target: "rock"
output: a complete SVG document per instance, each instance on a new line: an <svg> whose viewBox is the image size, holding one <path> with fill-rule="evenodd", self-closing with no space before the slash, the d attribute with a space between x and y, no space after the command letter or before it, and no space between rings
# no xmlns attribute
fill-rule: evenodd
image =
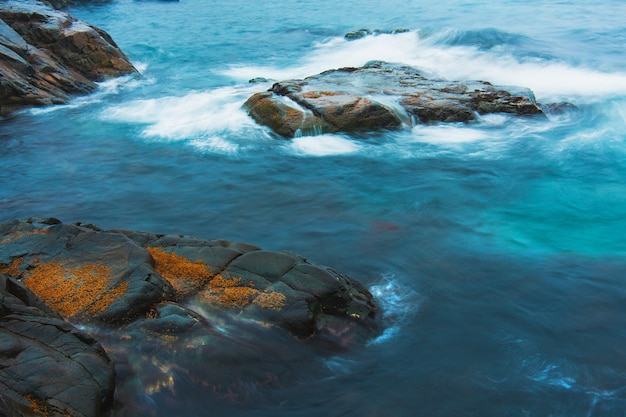
<svg viewBox="0 0 626 417"><path fill-rule="evenodd" d="M477 114L504 113L523 116L544 115L532 92L526 88L498 87L484 81L452 81L426 78L419 70L408 66L375 61L358 68L349 67L331 70L304 79L288 80L275 83L268 92L256 93L244 103L244 107L254 120L284 137L293 137L301 134L320 133L360 133L383 129L397 129L417 123L450 122L468 122L476 119Z"/></svg>
<svg viewBox="0 0 626 417"><path fill-rule="evenodd" d="M42 2L56 9L61 9L75 4L88 3L107 3L112 0L46 0Z"/></svg>
<svg viewBox="0 0 626 417"><path fill-rule="evenodd" d="M372 31L363 28L358 30L352 31L345 34L344 37L347 40L353 40L360 39L367 36L372 34Z"/></svg>
<svg viewBox="0 0 626 417"><path fill-rule="evenodd" d="M314 115L310 110L299 107L290 102L282 96L274 94L270 92L264 92L255 94L248 99L245 104L249 115L258 122L268 127L275 132L284 137L294 137L303 132L308 133L312 133L316 127L323 128L327 131L334 132L334 128L322 119Z"/></svg>
<svg viewBox="0 0 626 417"><path fill-rule="evenodd" d="M89 93L97 87L96 83L110 78L137 72L128 59L107 33L100 29L78 20L65 12L54 10L42 3L9 0L0 3L0 116L26 107L65 103L74 95Z"/></svg>
<svg viewBox="0 0 626 417"><path fill-rule="evenodd" d="M152 259L149 254L139 248L123 234L100 232L89 227L63 224L46 221L52 224L36 223L17 223L0 227L0 240L3 244L0 250L0 264L4 263L13 266L8 270L13 278L24 279L25 284L51 308L66 318L79 322L89 322L120 323L129 321L148 310L155 304L176 296L170 284L155 273L151 265Z"/></svg>
<svg viewBox="0 0 626 417"><path fill-rule="evenodd" d="M345 39L350 41L360 39L370 35L391 34L396 34L409 32L411 30L404 28L400 28L392 30L372 30L367 29L363 28L357 30L346 33L344 36Z"/></svg>
<svg viewBox="0 0 626 417"><path fill-rule="evenodd" d="M0 387L0 415L13 416L58 416L95 417L105 415L112 407L115 376L113 366L103 348L91 337L79 331L41 303L29 290L10 276L0 274Z"/></svg>
<svg viewBox="0 0 626 417"><path fill-rule="evenodd" d="M241 318L284 329L299 339L318 339L341 346L365 340L379 329L379 313L377 303L366 289L356 281L327 267L316 265L299 255L289 252L265 251L253 245L223 240L206 240L187 236L165 235L117 230L103 231L92 225L65 224L53 219L32 219L0 225L0 272L22 282L49 307L73 323L124 326L134 323L147 328L183 332L196 325L211 327L201 319L208 313L231 312Z"/></svg>
<svg viewBox="0 0 626 417"><path fill-rule="evenodd" d="M0 385L0 409L11 417L38 415L98 416L113 407L115 416L141 415L148 401L165 414L177 414L181 403L206 402L206 396L233 401L261 388L288 387L300 372L310 372L319 351L340 351L366 341L380 330L379 306L367 289L350 277L311 262L300 255L284 251L267 251L248 243L120 230L102 230L91 224L65 224L55 219L30 219L0 225ZM117 374L114 403L112 373L110 357ZM72 323L90 332L89 336L76 331ZM202 389L189 389L190 383Z"/></svg>
<svg viewBox="0 0 626 417"><path fill-rule="evenodd" d="M547 114L552 115L561 115L566 113L576 111L580 109L577 106L571 103L565 102L560 102L558 103L550 103L543 106L542 108Z"/></svg>
<svg viewBox="0 0 626 417"><path fill-rule="evenodd" d="M264 83L269 81L269 80L263 77L257 77L250 79L248 82L251 84L260 83Z"/></svg>

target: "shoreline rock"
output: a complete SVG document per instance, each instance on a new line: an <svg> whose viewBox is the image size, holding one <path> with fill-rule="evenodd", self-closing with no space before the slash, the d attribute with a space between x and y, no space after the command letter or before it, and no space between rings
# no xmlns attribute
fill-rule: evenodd
<svg viewBox="0 0 626 417"><path fill-rule="evenodd" d="M6 115L25 108L66 103L75 95L85 95L96 89L98 82L119 76L138 73L128 58L105 31L81 21L67 13L53 9L43 3L9 0L0 4L0 115Z"/></svg>
<svg viewBox="0 0 626 417"><path fill-rule="evenodd" d="M332 339L336 334L368 337L379 328L379 307L369 291L355 280L330 268L314 264L301 255L285 251L268 251L246 243L223 240L207 240L189 236L156 234L121 230L101 230L93 225L65 224L55 219L32 219L0 225L0 272L22 282L49 307L65 318L75 323L119 326L139 321L147 323L160 316L158 312L164 303L173 303L181 306L181 312L193 305L202 305L201 311L232 312L240 317L285 329L297 338L308 339L319 337ZM334 340L339 344L346 342L341 335ZM190 311L191 318L199 312Z"/></svg>
<svg viewBox="0 0 626 417"><path fill-rule="evenodd" d="M105 414L113 404L115 381L115 370L107 354L97 341L63 320L59 315L45 306L23 285L6 274L0 274L0 387L0 416L69 416L96 417Z"/></svg>
<svg viewBox="0 0 626 417"><path fill-rule="evenodd" d="M244 395L251 386L264 387L285 384L308 364L313 363L318 353L340 352L366 342L381 331L380 307L368 290L354 279L288 251L268 251L247 243L222 240L208 240L182 235L164 235L123 230L102 230L92 224L66 224L50 217L0 224L0 382L11 390L0 393L0 404L11 416L31 416L42 410L51 415L99 417L113 407L117 415L136 415L147 392L158 392L169 405L187 399L186 381L195 381L218 399ZM77 388L55 391L54 387L71 384L78 378L89 381ZM19 367L34 354L39 368ZM114 402L112 381L117 372ZM57 366L67 367L73 371L61 372ZM55 357L66 350L62 362Z"/></svg>
<svg viewBox="0 0 626 417"><path fill-rule="evenodd" d="M415 124L469 122L475 120L478 115L493 113L506 113L519 116L546 116L530 89L517 87L499 87L485 81L452 81L426 78L418 69L409 66L378 61L373 61L360 68L349 67L331 70L303 79L286 80L275 83L268 91L254 94L242 105L256 122L269 128L279 135L288 138L315 133L342 133L361 134L383 129L394 130Z"/></svg>

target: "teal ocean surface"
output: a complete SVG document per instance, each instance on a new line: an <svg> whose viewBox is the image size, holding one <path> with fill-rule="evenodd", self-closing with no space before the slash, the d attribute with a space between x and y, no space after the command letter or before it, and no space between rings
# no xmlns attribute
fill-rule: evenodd
<svg viewBox="0 0 626 417"><path fill-rule="evenodd" d="M303 1L183 0L179 2L115 0L104 4L73 6L68 12L108 31L140 71L142 76L106 81L95 93L63 105L27 111L0 121L0 221L51 216L66 222L91 222L102 228L119 228L246 241L270 250L290 250L352 276L367 285L383 304L386 331L360 350L298 361L298 345L287 355L278 340L271 359L292 370L289 379L237 392L233 400L212 397L208 389L165 366L172 383L162 390L139 377L125 395L133 416L344 416L365 417L534 416L573 417L626 416L626 22L626 2L620 0L578 1L449 1L387 0ZM309 76L331 68L362 65L372 59L415 65L435 77L457 80L471 79L532 88L539 103L569 101L579 110L541 120L490 114L473 123L419 126L357 138L326 134L279 140L247 116L240 106L251 94L269 88L273 81ZM343 35L362 28L382 31L350 42ZM248 83L259 76L268 82Z"/></svg>

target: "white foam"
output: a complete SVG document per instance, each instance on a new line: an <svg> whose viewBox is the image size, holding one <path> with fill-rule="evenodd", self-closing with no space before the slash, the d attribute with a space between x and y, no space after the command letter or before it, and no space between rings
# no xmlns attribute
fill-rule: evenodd
<svg viewBox="0 0 626 417"><path fill-rule="evenodd" d="M98 89L93 96L117 94L124 89L133 89L142 86L153 84L156 82L154 78L146 77L138 77L133 74L111 79L97 83Z"/></svg>
<svg viewBox="0 0 626 417"><path fill-rule="evenodd" d="M338 135L318 135L316 136L304 136L295 138L289 142L289 149L296 154L311 156L324 156L348 154L358 152L362 147L356 142Z"/></svg>
<svg viewBox="0 0 626 417"><path fill-rule="evenodd" d="M143 73L147 70L149 65L148 64L147 62L133 62L133 66L136 68L139 73Z"/></svg>
<svg viewBox="0 0 626 417"><path fill-rule="evenodd" d="M420 68L432 76L450 79L485 79L499 85L516 85L530 87L542 102L568 100L581 104L581 95L588 102L607 94L626 94L626 73L603 73L595 70L543 59L521 59L502 49L495 48L486 51L470 46L453 46L442 44L434 37L422 39L417 31L398 34L383 34L350 41L337 37L315 45L314 49L289 67L237 66L225 72L229 76L242 81L241 85L193 92L179 96L137 100L108 108L101 116L107 120L142 125L142 136L155 140L187 141L201 152L234 153L241 149L241 140L267 138L268 129L257 125L240 107L250 95L268 88L271 82L251 85L242 83L256 76L277 80L306 77L333 68L348 66L361 66L372 60L400 62ZM482 141L488 146L498 145L504 137L518 136L522 132L528 133L528 127L505 115L486 115L471 124L454 124L427 126L419 125L395 137L401 142L389 145L401 148L411 143L435 144L448 149ZM317 135L297 138L288 142L282 148L293 154L311 156L347 155L362 152L373 145L359 142L341 135ZM119 84L102 84L101 90L115 92ZM533 122L532 129L549 129L554 125ZM618 119L625 120L626 109L620 108L615 112ZM382 101L392 107L398 104L383 96Z"/></svg>
<svg viewBox="0 0 626 417"><path fill-rule="evenodd" d="M294 66L283 68L260 66L234 66L222 73L238 80L242 81L257 77L262 77L275 80L282 80L292 78L303 78L330 69L351 66L361 66L371 60L382 60L392 62L403 62L407 57L407 49L414 49L418 39L417 32L409 32L401 34L389 35L368 36L358 40L348 41L343 38L333 38L324 42L317 43L313 51L304 57Z"/></svg>
<svg viewBox="0 0 626 417"><path fill-rule="evenodd" d="M199 146L222 148L226 146L215 138L221 137L220 133L229 132L237 132L247 128L258 128L241 108L242 103L255 91L250 88L223 87L213 90L202 92L193 92L183 96L138 100L124 104L111 107L103 112L102 117L107 120L121 122L142 124L146 125L142 132L145 138L164 139L173 141L186 140L195 140L194 145ZM205 138L205 145L200 142L197 138Z"/></svg>
<svg viewBox="0 0 626 417"><path fill-rule="evenodd" d="M323 360L323 364L331 371L333 375L330 379L334 379L338 374L345 375L352 373L352 367L355 361L339 356L334 356L327 359Z"/></svg>
<svg viewBox="0 0 626 417"><path fill-rule="evenodd" d="M480 118L481 124L491 127L502 126L506 124L510 119L510 117L506 115L498 113L494 113L490 114L481 115Z"/></svg>
<svg viewBox="0 0 626 417"><path fill-rule="evenodd" d="M541 364L541 366L536 369L532 369L533 367L535 358L532 358L530 367L532 372L528 376L528 378L540 384L544 384L569 390L575 386L576 382L575 378L563 374L563 371L555 364Z"/></svg>
<svg viewBox="0 0 626 417"><path fill-rule="evenodd" d="M522 86L530 88L541 102L547 99L555 100L576 96L598 96L626 94L626 73L605 73L583 67L577 68L562 63L538 60L522 62L510 56L496 56L492 53L478 52L469 48L463 48L458 64L447 61L440 67L440 71L446 78L463 79L484 79L498 85L511 85Z"/></svg>
<svg viewBox="0 0 626 417"><path fill-rule="evenodd" d="M138 78L133 74L107 80L102 82L96 83L97 89L92 93L74 98L66 104L48 106L30 109L27 111L36 115L49 113L64 109L74 109L97 103L103 102L109 96L117 94L123 89L130 89L139 87L139 86L153 83L154 79L144 78Z"/></svg>
<svg viewBox="0 0 626 417"><path fill-rule="evenodd" d="M371 287L370 291L375 298L381 303L383 312L383 322L385 329L382 334L368 344L371 345L376 345L384 343L398 336L406 322L414 317L421 305L422 301L422 297L416 292L410 288L404 286L397 280L393 274L385 274L382 278L382 282Z"/></svg>
<svg viewBox="0 0 626 417"><path fill-rule="evenodd" d="M418 142L437 144L455 144L480 141L488 138L489 137L486 131L467 127L464 125L445 125L423 126L418 125L412 129L414 140Z"/></svg>
<svg viewBox="0 0 626 417"><path fill-rule="evenodd" d="M236 154L240 148L239 144L231 142L221 137L217 136L208 136L203 138L197 138L190 141L189 144L197 150L202 153L217 153Z"/></svg>
<svg viewBox="0 0 626 417"><path fill-rule="evenodd" d="M317 44L312 52L302 58L296 65L285 68L254 66L235 66L222 73L239 80L245 80L256 77L263 77L276 80L307 77L329 69L350 66L359 67L372 60L380 60L408 64L422 69L436 77L454 80L486 80L498 85L511 85L531 88L540 101L555 101L574 96L591 96L620 95L626 94L626 72L605 72L583 66L573 66L563 62L539 58L519 58L504 50L496 48L485 51L472 46L452 46L438 43L437 37L421 39L417 31L398 34L373 35L349 42L343 38L336 38Z"/></svg>

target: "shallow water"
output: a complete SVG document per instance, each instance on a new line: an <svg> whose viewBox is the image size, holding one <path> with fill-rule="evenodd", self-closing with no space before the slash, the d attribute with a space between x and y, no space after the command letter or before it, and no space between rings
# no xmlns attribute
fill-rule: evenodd
<svg viewBox="0 0 626 417"><path fill-rule="evenodd" d="M383 6L375 1L262 2L185 0L170 2L118 0L106 5L72 7L71 13L107 30L138 67L143 76L105 82L96 94L59 106L26 112L0 122L0 221L44 215L101 226L247 241L271 250L290 249L361 280L378 296L385 308L386 332L359 351L321 358L312 371L308 347L291 346L279 338L274 342L276 366L290 368L289 381L251 388L235 403L216 401L181 376L173 382L184 387L185 401L172 406L172 391L145 390L138 415L365 416L614 416L626 414L626 238L626 73L623 69L626 4L620 1L580 2L389 1ZM531 87L539 102L569 101L580 110L543 120L491 115L471 124L421 126L359 138L340 135L305 136L291 141L277 139L239 110L248 95L268 88L273 80L308 76L330 68L361 64L374 59L412 64L436 76L452 79L487 79L495 84ZM406 33L371 36L348 42L342 35L360 28L375 30L410 29ZM267 83L248 84L253 77L266 77ZM301 361L283 353L297 348Z"/></svg>

